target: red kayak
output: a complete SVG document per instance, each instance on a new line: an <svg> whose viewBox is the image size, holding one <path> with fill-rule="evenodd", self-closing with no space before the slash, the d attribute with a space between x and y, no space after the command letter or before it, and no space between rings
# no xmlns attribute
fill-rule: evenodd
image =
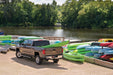
<svg viewBox="0 0 113 75"><path fill-rule="evenodd" d="M113 48L113 44L111 44L107 47Z"/></svg>
<svg viewBox="0 0 113 75"><path fill-rule="evenodd" d="M100 46L108 47L109 45L113 44L113 42L109 43L101 43Z"/></svg>
<svg viewBox="0 0 113 75"><path fill-rule="evenodd" d="M110 58L113 58L113 55L104 55L99 58L109 61L111 61Z"/></svg>

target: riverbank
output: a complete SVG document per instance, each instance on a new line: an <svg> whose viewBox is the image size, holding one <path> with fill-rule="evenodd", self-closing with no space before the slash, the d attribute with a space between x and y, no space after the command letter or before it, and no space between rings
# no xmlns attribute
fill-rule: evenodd
<svg viewBox="0 0 113 75"><path fill-rule="evenodd" d="M21 59L17 59L15 55L15 52L14 51L10 51L6 54L1 54L0 52L0 60L3 60L1 61L0 62L0 75L32 75L30 74L37 75L37 74L44 75L54 75L52 74L59 75L76 75L74 74L79 75L111 75L113 74L113 70L111 69L96 65L88 63L85 62L84 64L76 63L77 62L72 62L65 60L61 59L58 64L53 64L52 61L46 62L45 62L41 65L36 65L34 61L26 58Z"/></svg>

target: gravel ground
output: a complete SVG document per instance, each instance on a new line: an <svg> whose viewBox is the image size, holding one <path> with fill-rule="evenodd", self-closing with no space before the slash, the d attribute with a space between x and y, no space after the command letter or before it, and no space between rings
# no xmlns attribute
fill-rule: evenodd
<svg viewBox="0 0 113 75"><path fill-rule="evenodd" d="M75 62L71 62L66 60L61 59L58 64L54 64L52 61L46 62L45 62L41 65L36 65L34 61L30 59L26 58L18 59L16 58L15 53L14 51L10 51L6 54L1 54L0 52L0 75L113 75L113 69L111 69L104 67L88 63L85 62L84 64Z"/></svg>

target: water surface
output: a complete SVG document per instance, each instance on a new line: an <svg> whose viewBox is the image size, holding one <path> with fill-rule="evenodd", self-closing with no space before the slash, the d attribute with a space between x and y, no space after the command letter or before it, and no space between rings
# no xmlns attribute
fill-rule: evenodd
<svg viewBox="0 0 113 75"><path fill-rule="evenodd" d="M59 28L55 27L36 27L32 28L34 27L30 28L15 27L1 27L0 30L5 31L3 32L9 35L26 35L41 36L51 36L64 37L68 39L83 40L97 40L101 38L113 38L113 29L92 29L94 30L90 29L64 29L57 27Z"/></svg>

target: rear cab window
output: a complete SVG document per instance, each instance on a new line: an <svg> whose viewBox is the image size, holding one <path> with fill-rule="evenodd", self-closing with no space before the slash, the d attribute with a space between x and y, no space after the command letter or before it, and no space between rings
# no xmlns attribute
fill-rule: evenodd
<svg viewBox="0 0 113 75"><path fill-rule="evenodd" d="M50 42L47 40L41 40L39 41L33 41L33 46L39 46L39 47L43 46L50 45Z"/></svg>

